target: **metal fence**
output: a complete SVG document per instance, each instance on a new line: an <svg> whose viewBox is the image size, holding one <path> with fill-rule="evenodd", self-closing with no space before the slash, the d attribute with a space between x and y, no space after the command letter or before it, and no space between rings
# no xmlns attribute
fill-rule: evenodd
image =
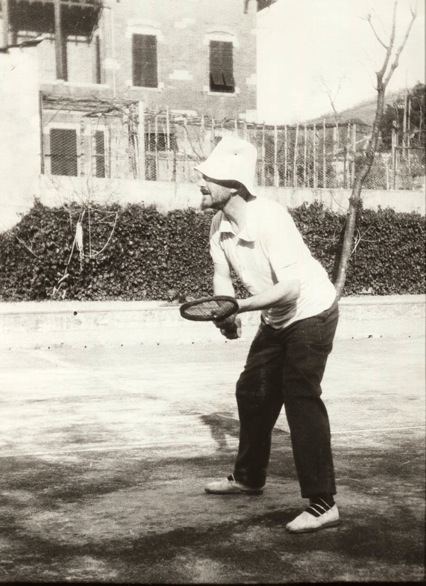
<svg viewBox="0 0 426 586"><path fill-rule="evenodd" d="M146 115L145 123L147 179L159 180L188 181L194 180L193 168L195 163L206 158L220 139L227 134L233 134L245 139L255 145L258 151L257 180L259 185L281 187L305 187L316 188L349 187L354 179L356 154L359 143L365 141L365 135L354 125L337 126L333 125L319 125L273 126L249 124L236 120L217 121L213 119L202 118L196 119L176 118L172 119L166 114Z"/></svg>
<svg viewBox="0 0 426 586"><path fill-rule="evenodd" d="M206 158L223 136L233 134L250 141L258 149L257 182L262 186L297 188L351 188L371 130L369 126L358 123L334 124L326 123L271 126L249 123L239 120L216 120L212 118L171 115L167 109L157 112L143 109L140 103L115 103L71 100L67 103L45 100L43 114L44 137L43 146L44 172L49 174L92 175L99 177L142 179L153 181L192 182L199 180L194 165ZM403 142L399 136L394 135L391 149L381 145L376 155L373 167L364 186L371 189L421 189L424 181L425 167L425 148L400 146ZM58 119L69 121L58 125Z"/></svg>

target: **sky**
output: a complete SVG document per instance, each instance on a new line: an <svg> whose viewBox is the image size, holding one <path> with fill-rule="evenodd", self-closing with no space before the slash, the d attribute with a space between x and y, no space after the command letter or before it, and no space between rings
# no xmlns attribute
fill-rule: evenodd
<svg viewBox="0 0 426 586"><path fill-rule="evenodd" d="M338 112L375 96L375 73L382 65L385 52L365 18L371 13L374 28L382 41L386 42L389 36L394 0L278 0L274 5L258 13L258 121L273 124L282 124L300 122L332 112L332 101ZM387 92L412 87L418 82L425 83L425 0L399 0L397 12L397 33L395 47L399 46L407 28L411 16L410 6L417 6L417 16L396 70L389 84Z"/></svg>

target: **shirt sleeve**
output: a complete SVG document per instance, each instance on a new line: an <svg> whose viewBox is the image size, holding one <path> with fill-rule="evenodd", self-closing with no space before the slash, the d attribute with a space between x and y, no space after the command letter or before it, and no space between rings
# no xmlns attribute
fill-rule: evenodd
<svg viewBox="0 0 426 586"><path fill-rule="evenodd" d="M212 258L214 264L228 264L225 254L221 246L220 242L220 238L221 234L219 230L221 215L222 214L218 213L213 218L210 230L210 254Z"/></svg>

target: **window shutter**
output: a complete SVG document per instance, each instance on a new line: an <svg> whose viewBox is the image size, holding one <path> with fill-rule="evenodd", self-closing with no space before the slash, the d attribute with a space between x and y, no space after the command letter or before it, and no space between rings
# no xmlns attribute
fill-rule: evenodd
<svg viewBox="0 0 426 586"><path fill-rule="evenodd" d="M102 77L101 58L101 54L100 37L96 35L95 42L95 56L96 78L96 84L101 84L102 82Z"/></svg>
<svg viewBox="0 0 426 586"><path fill-rule="evenodd" d="M223 64L222 62L224 85L229 88L233 91L235 86L233 72L233 43L228 42L222 44L222 54Z"/></svg>
<svg viewBox="0 0 426 586"><path fill-rule="evenodd" d="M215 41L210 41L210 87L211 91L224 92L233 92L235 85L233 73L233 45L231 42Z"/></svg>
<svg viewBox="0 0 426 586"><path fill-rule="evenodd" d="M105 136L103 131L95 131L95 161L96 165L95 167L96 177L106 177L105 170Z"/></svg>
<svg viewBox="0 0 426 586"><path fill-rule="evenodd" d="M58 129L52 128L50 132L51 173L55 175L78 176L77 144L77 134L76 130L70 129Z"/></svg>
<svg viewBox="0 0 426 586"><path fill-rule="evenodd" d="M143 50L143 44L141 35L133 35L132 57L133 59L133 86L142 86Z"/></svg>
<svg viewBox="0 0 426 586"><path fill-rule="evenodd" d="M132 47L133 67L133 85L140 87L158 87L157 66L157 38L153 35L143 35L135 34L133 37Z"/></svg>
<svg viewBox="0 0 426 586"><path fill-rule="evenodd" d="M211 41L210 46L210 73L212 80L213 84L219 86L223 85L222 76L222 43L217 41Z"/></svg>

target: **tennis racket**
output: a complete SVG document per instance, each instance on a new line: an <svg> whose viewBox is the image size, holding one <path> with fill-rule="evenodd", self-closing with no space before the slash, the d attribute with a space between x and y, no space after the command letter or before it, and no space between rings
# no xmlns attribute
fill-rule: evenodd
<svg viewBox="0 0 426 586"><path fill-rule="evenodd" d="M227 296L215 296L211 297L206 297L184 303L180 307L180 313L183 318L194 321L220 321L225 319L235 313L238 309L238 303L233 297Z"/></svg>

